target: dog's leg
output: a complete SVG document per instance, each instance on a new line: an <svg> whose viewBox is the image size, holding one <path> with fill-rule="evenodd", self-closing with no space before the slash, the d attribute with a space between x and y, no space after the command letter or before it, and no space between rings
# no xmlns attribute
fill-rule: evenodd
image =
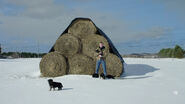
<svg viewBox="0 0 185 104"><path fill-rule="evenodd" d="M51 91L52 88L50 87L49 91Z"/></svg>

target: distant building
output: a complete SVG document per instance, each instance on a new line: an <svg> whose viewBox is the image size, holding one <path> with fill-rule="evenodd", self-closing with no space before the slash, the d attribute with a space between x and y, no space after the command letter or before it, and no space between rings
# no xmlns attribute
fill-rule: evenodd
<svg viewBox="0 0 185 104"><path fill-rule="evenodd" d="M0 59L5 59L6 57L2 55L2 51L1 44L0 45Z"/></svg>
<svg viewBox="0 0 185 104"><path fill-rule="evenodd" d="M0 46L0 55L2 52L1 43Z"/></svg>
<svg viewBox="0 0 185 104"><path fill-rule="evenodd" d="M136 58L159 58L158 54L152 53L133 53L131 54L123 55L123 57L127 57Z"/></svg>
<svg viewBox="0 0 185 104"><path fill-rule="evenodd" d="M13 58L20 58L20 56L18 52L12 52L14 53L10 56Z"/></svg>

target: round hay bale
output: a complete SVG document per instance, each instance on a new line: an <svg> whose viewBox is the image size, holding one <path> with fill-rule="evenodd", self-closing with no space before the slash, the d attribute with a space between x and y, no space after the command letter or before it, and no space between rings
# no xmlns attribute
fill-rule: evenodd
<svg viewBox="0 0 185 104"><path fill-rule="evenodd" d="M95 26L92 22L93 21L85 20L78 20L74 21L72 25L71 26L70 28L69 26L68 33L70 33L80 38L80 39L83 38L89 34L95 34L97 30Z"/></svg>
<svg viewBox="0 0 185 104"><path fill-rule="evenodd" d="M87 75L85 74L92 75L95 71L95 63L92 58L89 57L82 54L76 54L75 56L71 57L68 59L69 65L69 73L67 74L80 74Z"/></svg>
<svg viewBox="0 0 185 104"><path fill-rule="evenodd" d="M66 56L70 56L75 54L78 53L81 48L81 44L79 39L76 37L70 34L67 33L65 34L60 37L59 36L59 40L58 38L54 46L54 50L59 52Z"/></svg>
<svg viewBox="0 0 185 104"><path fill-rule="evenodd" d="M95 59L97 55L96 50L99 46L99 43L102 42L103 42L103 43L105 47L104 54L103 52L104 56L108 56L107 55L109 52L109 45L106 39L102 36L95 34L94 35L90 35L86 37L86 38L82 40L83 45L82 50L83 54L84 54L88 56L93 57Z"/></svg>
<svg viewBox="0 0 185 104"><path fill-rule="evenodd" d="M121 61L118 56L117 56L113 54L109 53L106 58L105 60L106 62L107 75L108 74L118 77L122 74L123 70L123 65ZM102 66L101 64L100 71L101 72L103 72L102 67Z"/></svg>
<svg viewBox="0 0 185 104"><path fill-rule="evenodd" d="M41 59L40 64L40 69L42 76L47 77L54 77L61 76L66 74L66 70L67 66L65 57L58 52L52 52L47 54Z"/></svg>

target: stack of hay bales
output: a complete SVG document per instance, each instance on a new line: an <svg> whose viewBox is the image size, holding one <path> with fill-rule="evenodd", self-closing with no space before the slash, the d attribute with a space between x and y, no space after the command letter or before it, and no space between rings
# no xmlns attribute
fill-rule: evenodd
<svg viewBox="0 0 185 104"><path fill-rule="evenodd" d="M56 41L56 42L52 48L51 48L50 52L43 57L40 63L40 70L42 74L42 76L47 77L53 77L60 76L68 74L84 74L91 75L95 72L96 62L96 56L97 54L95 50L99 46L99 42L103 42L105 46L106 47L104 52L106 63L107 69L107 73L115 76L119 76L122 74L123 70L123 61L119 54L108 37L100 31L100 29L95 26L93 22L89 19L82 18L78 18L74 20L73 20L69 26L61 35ZM102 72L102 67L100 67L100 72Z"/></svg>

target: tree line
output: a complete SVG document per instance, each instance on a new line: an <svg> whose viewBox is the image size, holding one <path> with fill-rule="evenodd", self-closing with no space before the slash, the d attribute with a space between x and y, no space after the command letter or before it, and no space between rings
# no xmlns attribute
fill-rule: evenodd
<svg viewBox="0 0 185 104"><path fill-rule="evenodd" d="M8 56L15 58L31 58L42 57L47 53L38 53L24 52L3 52L1 55L9 57Z"/></svg>
<svg viewBox="0 0 185 104"><path fill-rule="evenodd" d="M178 45L177 45L173 48L164 48L160 50L158 54L160 56L158 57L169 58L184 58L185 56L185 50Z"/></svg>

